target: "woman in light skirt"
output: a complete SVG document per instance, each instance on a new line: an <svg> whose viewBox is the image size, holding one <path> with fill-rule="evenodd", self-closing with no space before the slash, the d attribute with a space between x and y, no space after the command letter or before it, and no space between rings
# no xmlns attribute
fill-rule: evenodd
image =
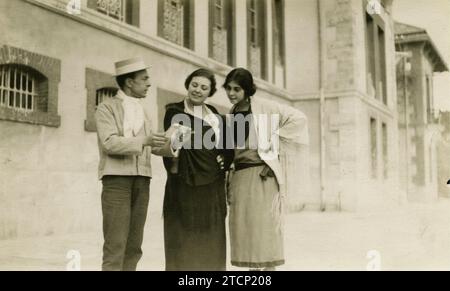
<svg viewBox="0 0 450 291"><path fill-rule="evenodd" d="M302 144L308 144L307 119L303 113L291 107L274 102L262 100L255 96L256 90L252 75L248 70L241 68L233 69L227 76L224 85L229 100L233 105L231 112L231 126L235 149L234 154L234 172L230 176L228 188L230 242L231 252L231 265L260 270L272 270L285 263L283 240L283 205L284 195L283 190L284 176L279 157L279 151L283 144L292 142Z"/></svg>

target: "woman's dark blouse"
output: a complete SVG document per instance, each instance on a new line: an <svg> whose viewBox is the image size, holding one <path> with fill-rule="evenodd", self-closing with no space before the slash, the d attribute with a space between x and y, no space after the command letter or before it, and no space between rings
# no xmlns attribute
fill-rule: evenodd
<svg viewBox="0 0 450 291"><path fill-rule="evenodd" d="M233 149L225 150L226 140L226 130L223 130L225 123L225 118L219 114L216 108L207 104L205 105L220 119L220 125L221 141L218 146L212 149L208 149L201 145L199 149L189 149L181 148L178 160L178 176L184 180L187 185L196 186L206 185L214 182L219 178L224 177L224 173L229 167L233 159ZM212 129L210 125L202 120L189 114L185 113L185 108L184 101L177 103L172 103L167 105L164 120L164 129L168 130L172 124L173 117L178 114L185 114L190 120L190 125L193 132L191 140L193 146L195 139L194 135L201 134L193 130L198 131L198 128L202 128L201 133L202 140L206 133ZM165 157L163 159L168 175L172 175L169 170L172 165L173 159ZM217 155L223 155L225 163L225 169L221 170L217 161ZM194 126L195 123L199 123L202 125Z"/></svg>

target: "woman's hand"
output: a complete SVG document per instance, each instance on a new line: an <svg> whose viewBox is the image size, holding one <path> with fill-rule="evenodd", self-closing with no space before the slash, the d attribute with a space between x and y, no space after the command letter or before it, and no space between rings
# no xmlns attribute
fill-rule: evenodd
<svg viewBox="0 0 450 291"><path fill-rule="evenodd" d="M231 165L230 169L225 173L225 191L226 195L227 205L230 205L231 203L231 198L232 200L230 188L232 177L233 179L234 171L234 165Z"/></svg>
<svg viewBox="0 0 450 291"><path fill-rule="evenodd" d="M218 155L216 158L217 161L221 170L224 170L224 159L223 155Z"/></svg>

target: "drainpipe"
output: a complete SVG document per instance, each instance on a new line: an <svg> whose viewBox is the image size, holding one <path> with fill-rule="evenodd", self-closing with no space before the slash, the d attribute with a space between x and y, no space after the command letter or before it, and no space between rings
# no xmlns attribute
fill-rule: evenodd
<svg viewBox="0 0 450 291"><path fill-rule="evenodd" d="M403 57L403 91L405 103L405 137L406 165L406 199L408 199L409 191L409 118L408 114L409 110L408 105L409 103L407 89L407 77L406 73L407 65L407 57Z"/></svg>
<svg viewBox="0 0 450 291"><path fill-rule="evenodd" d="M325 159L325 121L325 100L323 84L324 62L322 58L324 57L323 51L322 36L321 10L321 0L317 0L317 8L318 30L318 40L319 62L319 93L320 97L319 110L320 134L320 210L324 212L326 208L324 196L325 196L325 174L326 170Z"/></svg>
<svg viewBox="0 0 450 291"><path fill-rule="evenodd" d="M396 54L402 58L403 68L403 95L405 103L404 107L405 113L404 112L405 124L405 153L406 157L405 166L405 174L406 178L405 181L406 195L406 199L408 199L409 191L409 113L408 115L409 109L409 101L407 89L407 72L411 72L411 68L408 64L408 58L412 57L412 51L407 51L405 52L396 52Z"/></svg>
<svg viewBox="0 0 450 291"><path fill-rule="evenodd" d="M320 207L321 211L326 211L325 198L325 185L326 181L325 177L326 171L326 157L325 152L326 148L325 137L325 100L324 91L322 87L320 89L320 147Z"/></svg>

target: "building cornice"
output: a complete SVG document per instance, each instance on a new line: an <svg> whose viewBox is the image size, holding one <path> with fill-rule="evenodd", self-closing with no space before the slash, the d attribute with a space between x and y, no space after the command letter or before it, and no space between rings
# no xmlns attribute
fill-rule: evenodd
<svg viewBox="0 0 450 291"><path fill-rule="evenodd" d="M357 97L372 108L373 108L387 116L394 119L395 115L394 110L388 107L379 101L358 90L340 90L338 91L326 91L324 94L324 99L335 99ZM298 102L311 101L320 101L320 92L315 92L317 93L312 93L294 94L294 99L295 97L294 103Z"/></svg>
<svg viewBox="0 0 450 291"><path fill-rule="evenodd" d="M397 45L419 43L425 43L426 52L423 53L428 53L434 65L435 72L440 72L449 71L448 66L433 41L430 37L425 29L413 26L406 24L395 22L396 29L395 38L395 44Z"/></svg>
<svg viewBox="0 0 450 291"><path fill-rule="evenodd" d="M66 12L67 1L55 0L22 0L38 6L78 22L116 36L120 38L141 46L182 61L200 67L208 68L216 74L224 77L233 68L210 58L200 56L193 51L156 36L152 36L144 33L138 28L121 22L110 17L106 16L86 7L82 7L79 15L73 15ZM286 90L259 78L255 78L256 87L261 90L285 100L290 101L294 100L293 96Z"/></svg>

